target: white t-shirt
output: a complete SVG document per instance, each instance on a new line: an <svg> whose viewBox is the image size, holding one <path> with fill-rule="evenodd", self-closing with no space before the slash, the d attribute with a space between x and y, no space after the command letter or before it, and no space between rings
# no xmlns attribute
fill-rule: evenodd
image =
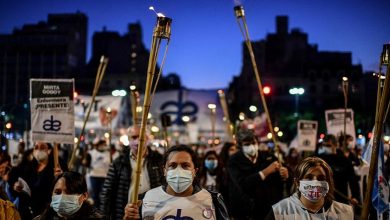
<svg viewBox="0 0 390 220"><path fill-rule="evenodd" d="M89 153L91 157L91 166L89 175L92 177L100 177L105 178L109 169L110 163L111 163L110 158L110 152L108 151L103 151L101 152L95 149L94 149L89 152Z"/></svg>
<svg viewBox="0 0 390 220"><path fill-rule="evenodd" d="M216 219L215 209L212 202L212 198L210 193L203 189L196 193L190 196L186 197L179 197L173 196L167 193L163 190L162 186L160 186L148 191L145 195L142 206L142 217L147 220L156 219L166 220L181 219L189 220Z"/></svg>
<svg viewBox="0 0 390 220"><path fill-rule="evenodd" d="M147 191L151 188L150 183L150 181L147 168L147 162L144 157L143 159L142 157L142 169L140 177L139 189L138 194L139 195L146 192ZM132 180L130 187L129 186L128 200L130 203L131 199L131 196L134 186L133 182ZM132 174L132 176L136 168L136 162L130 155L130 161L133 172ZM133 180L134 180L133 176L132 179Z"/></svg>

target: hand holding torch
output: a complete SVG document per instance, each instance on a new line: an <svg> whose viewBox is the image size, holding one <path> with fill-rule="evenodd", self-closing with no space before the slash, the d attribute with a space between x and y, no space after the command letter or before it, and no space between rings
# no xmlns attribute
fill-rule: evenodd
<svg viewBox="0 0 390 220"><path fill-rule="evenodd" d="M145 146L146 142L146 133L147 119L148 115L151 105L155 89L158 83L159 76L161 72L162 67L160 69L159 73L157 75L157 79L155 79L156 63L160 45L163 39L167 39L166 49L164 55L163 60L164 61L168 46L170 38L171 32L171 25L172 19L164 16L160 13L158 13L157 22L153 32L153 35L150 53L148 67L147 72L147 76L144 99L141 125L140 132L139 142L137 154L136 168L134 170L133 180L132 184L134 184L132 188L131 197L131 203L136 204L138 201L138 194L140 181L140 177L142 168L142 159ZM153 81L155 86L151 94L152 90ZM163 66L163 61L161 67Z"/></svg>

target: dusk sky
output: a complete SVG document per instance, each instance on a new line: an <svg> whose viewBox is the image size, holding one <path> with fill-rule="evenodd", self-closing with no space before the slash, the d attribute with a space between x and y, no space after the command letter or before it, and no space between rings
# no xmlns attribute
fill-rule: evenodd
<svg viewBox="0 0 390 220"><path fill-rule="evenodd" d="M111 31L118 31L121 35L126 32L128 23L140 21L143 29L143 40L146 47L150 48L152 32L155 25L156 15L147 8L152 5L158 11L173 19L171 40L165 66L163 70L164 74L174 72L179 74L183 85L189 88L216 88L227 87L233 76L239 74L242 63L242 44L243 38L239 30L234 14L233 7L239 1L227 0L131 0L117 0L113 1L93 0L0 0L0 34L10 34L14 28L21 28L23 24L34 24L40 21L46 21L48 13L73 13L77 11L85 13L89 17L88 38L88 61L90 57L92 36L95 31L101 31L104 25ZM329 0L325 1L297 0L245 0L240 2L244 7L250 35L252 40L264 39L268 33L275 33L275 16L280 15L289 15L289 28L299 28L309 36L309 43L318 45L318 49L322 51L352 51L354 64L362 63L364 70L377 70L379 57L383 44L390 41L390 0Z"/></svg>

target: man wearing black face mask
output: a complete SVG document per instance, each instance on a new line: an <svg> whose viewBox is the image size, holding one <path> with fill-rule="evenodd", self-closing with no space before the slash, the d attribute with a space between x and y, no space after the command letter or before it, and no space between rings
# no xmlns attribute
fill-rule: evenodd
<svg viewBox="0 0 390 220"><path fill-rule="evenodd" d="M228 165L228 169L231 183L229 186L229 197L231 204L231 214L234 219L263 219L271 209L271 206L283 198L283 181L288 179L289 175L288 170L280 164L275 156L267 151L259 151L256 138L251 130L240 130L237 134L237 145L240 150L230 158Z"/></svg>
<svg viewBox="0 0 390 220"><path fill-rule="evenodd" d="M335 200L339 202L356 205L360 200L359 185L355 178L354 170L352 164L341 154L337 153L337 141L335 135L327 134L324 138L322 143L318 150L318 156L328 163L331 167L333 171L334 176L335 192ZM348 184L351 190L352 197L348 198Z"/></svg>

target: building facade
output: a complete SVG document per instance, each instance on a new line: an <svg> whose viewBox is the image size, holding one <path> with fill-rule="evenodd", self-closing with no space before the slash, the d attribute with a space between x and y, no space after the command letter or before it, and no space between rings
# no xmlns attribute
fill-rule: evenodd
<svg viewBox="0 0 390 220"><path fill-rule="evenodd" d="M356 117L360 117L369 111L365 108L365 101L364 96L366 88L362 82L363 74L361 64L352 64L352 54L348 52L341 52L319 51L317 45L309 44L307 34L296 28L289 30L288 16L277 16L276 21L276 33L267 34L266 39L252 42L254 53L263 87L268 86L272 90L266 97L267 103L274 126L288 127L294 133L297 118L317 120L322 124L320 131L325 132L324 121L324 111L327 109L344 108L344 98L342 90L342 77L348 77L348 108L354 109ZM253 105L258 106L259 112L263 112L259 91L249 54L246 46L243 42L243 65L240 74L232 79L228 89L228 99L231 109L231 118L236 119L240 112L250 114L248 106ZM301 95L290 94L291 88L303 88L305 92Z"/></svg>

